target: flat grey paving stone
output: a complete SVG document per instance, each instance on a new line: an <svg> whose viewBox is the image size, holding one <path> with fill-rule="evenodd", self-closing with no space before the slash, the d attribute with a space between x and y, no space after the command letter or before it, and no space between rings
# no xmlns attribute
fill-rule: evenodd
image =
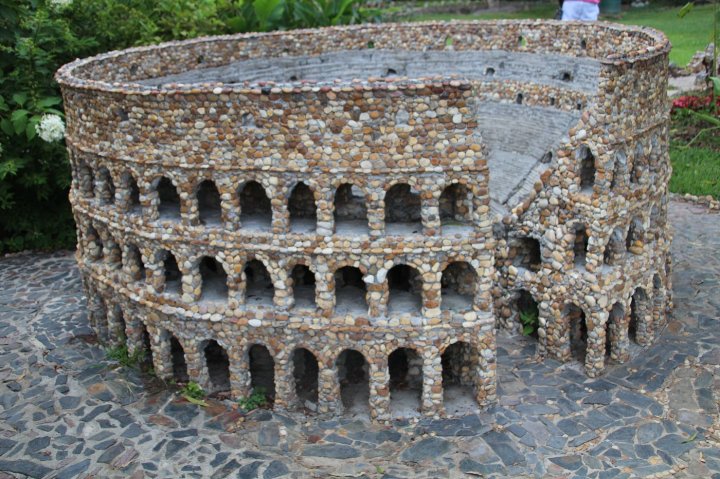
<svg viewBox="0 0 720 479"><path fill-rule="evenodd" d="M403 461L414 462L420 462L426 460L440 457L450 450L451 444L446 440L432 437L430 438L426 438L411 446L402 453L400 457Z"/></svg>
<svg viewBox="0 0 720 479"><path fill-rule="evenodd" d="M325 445L316 445L308 446L303 450L302 455L310 457L322 457L338 459L347 459L359 457L361 455L360 451L353 447L340 444L329 444Z"/></svg>

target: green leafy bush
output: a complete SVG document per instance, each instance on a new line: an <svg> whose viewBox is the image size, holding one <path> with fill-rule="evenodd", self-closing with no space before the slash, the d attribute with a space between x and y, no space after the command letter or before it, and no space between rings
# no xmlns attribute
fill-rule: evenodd
<svg viewBox="0 0 720 479"><path fill-rule="evenodd" d="M117 361L122 367L137 367L145 358L144 350L138 349L131 355L125 343L120 345L106 348L106 356L111 360Z"/></svg>
<svg viewBox="0 0 720 479"><path fill-rule="evenodd" d="M75 242L74 224L67 196L70 183L70 174L64 142L58 136L58 121L64 119L58 85L53 80L54 72L63 64L77 58L132 46L207 35L345 24L370 20L375 12L361 7L361 0L15 0L0 0L0 253L29 249L72 248ZM42 128L44 117L49 128Z"/></svg>
<svg viewBox="0 0 720 479"><path fill-rule="evenodd" d="M205 397L206 393L199 384L193 381L189 381L181 390L180 393L188 399L201 400Z"/></svg>
<svg viewBox="0 0 720 479"><path fill-rule="evenodd" d="M538 313L537 309L532 309L524 311L520 311L519 316L522 327L522 331L523 335L528 336L533 335L537 332L539 325Z"/></svg>

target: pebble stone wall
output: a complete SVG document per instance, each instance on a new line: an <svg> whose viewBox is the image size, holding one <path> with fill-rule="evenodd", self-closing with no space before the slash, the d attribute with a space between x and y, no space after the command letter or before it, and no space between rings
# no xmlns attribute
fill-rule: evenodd
<svg viewBox="0 0 720 479"><path fill-rule="evenodd" d="M91 322L103 342L125 342L131 352L148 347L157 375L197 381L209 391L227 389L240 398L262 385L279 408L303 407L323 413L342 413L366 396L370 417L381 422L399 415L451 416L461 411L445 407L467 391L480 408L496 400L495 328L520 331L520 316L538 314L537 340L541 354L567 361L576 356L590 376L600 375L609 361L626 361L634 344L648 345L663 326L670 303L667 208L669 109L665 98L669 44L660 32L628 26L542 21L479 22L377 25L207 38L113 52L66 65L56 74L64 95L73 179L70 197L78 229L78 260L87 293ZM496 50L590 58L600 62L598 86L593 94L525 79L468 78L463 76L271 82L142 84L144 80L256 58L287 57L372 48L391 50ZM490 213L488 150L477 123L477 101L522 104L578 112L580 120L550 153L550 165L521 203L511 206L503 217ZM392 406L410 388L418 401L412 412Z"/></svg>

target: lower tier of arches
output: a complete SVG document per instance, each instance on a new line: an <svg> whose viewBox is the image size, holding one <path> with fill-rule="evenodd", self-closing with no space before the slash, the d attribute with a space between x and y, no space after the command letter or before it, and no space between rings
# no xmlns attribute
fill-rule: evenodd
<svg viewBox="0 0 720 479"><path fill-rule="evenodd" d="M474 412L494 402L496 397L496 377L494 324L487 322L461 327L448 325L422 329L396 329L391 333L370 327L304 328L239 326L232 321L188 320L133 301L109 285L84 274L84 283L88 298L90 323L103 343L126 344L131 356L143 351L159 377L180 382L195 381L209 392L224 392L237 400L259 392L275 408L296 408L331 414L366 415L381 423L395 418L459 416Z"/></svg>

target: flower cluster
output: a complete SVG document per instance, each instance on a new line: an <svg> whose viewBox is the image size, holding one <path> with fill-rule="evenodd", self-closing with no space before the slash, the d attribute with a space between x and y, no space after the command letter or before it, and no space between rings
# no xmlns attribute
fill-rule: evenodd
<svg viewBox="0 0 720 479"><path fill-rule="evenodd" d="M54 114L44 114L40 121L36 126L36 131L42 140L51 143L63 139L65 132L65 126L61 117Z"/></svg>
<svg viewBox="0 0 720 479"><path fill-rule="evenodd" d="M703 97L692 95L681 96L673 100L672 106L672 110L682 109L699 110L708 108L711 105L712 99L710 95ZM716 100L716 104L720 107L720 96Z"/></svg>

